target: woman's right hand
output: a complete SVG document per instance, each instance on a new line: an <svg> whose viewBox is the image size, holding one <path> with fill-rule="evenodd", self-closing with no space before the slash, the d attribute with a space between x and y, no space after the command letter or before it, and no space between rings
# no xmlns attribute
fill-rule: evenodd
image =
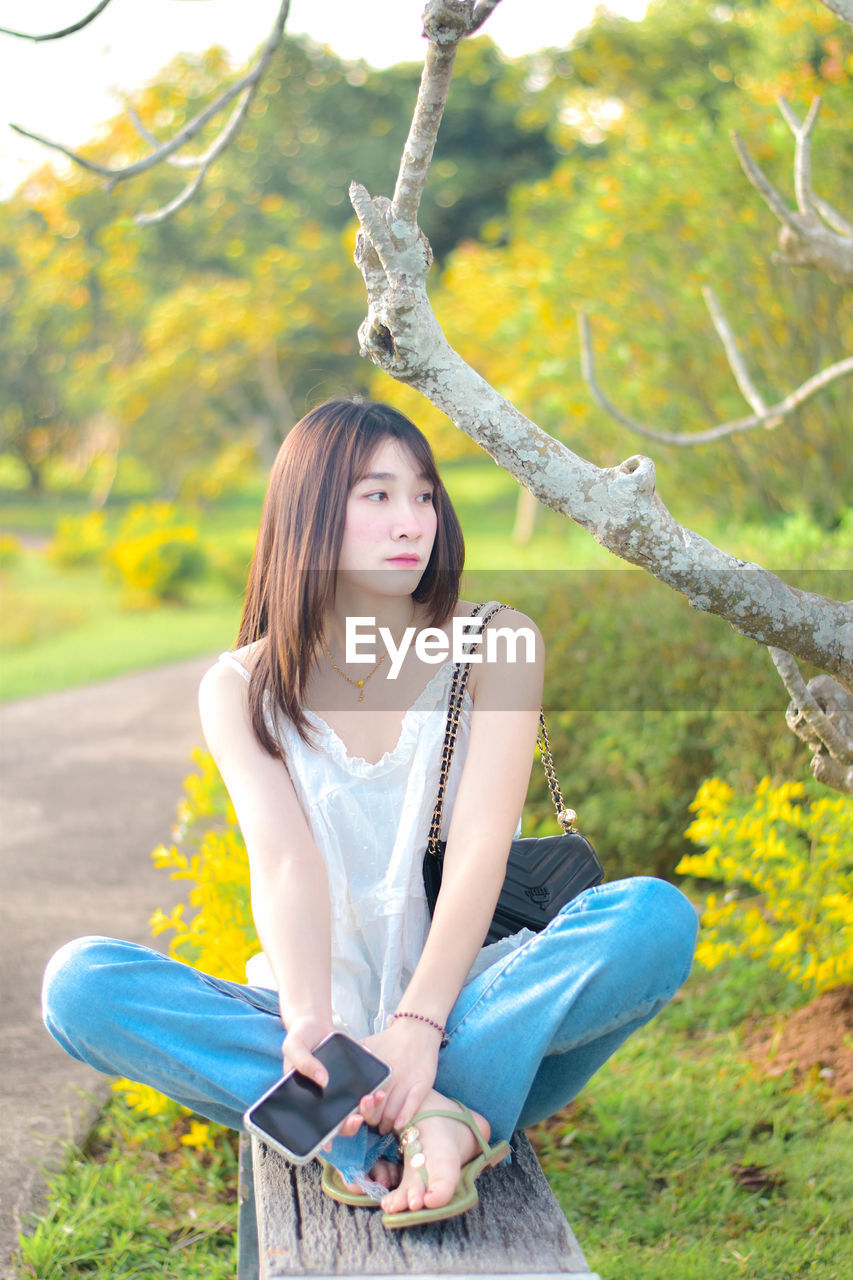
<svg viewBox="0 0 853 1280"><path fill-rule="evenodd" d="M328 1082L328 1074L320 1061L313 1055L313 1051L320 1042L334 1030L332 1022L313 1017L292 1018L287 1029L282 1051L284 1074L293 1069L315 1081L321 1087L325 1087Z"/></svg>

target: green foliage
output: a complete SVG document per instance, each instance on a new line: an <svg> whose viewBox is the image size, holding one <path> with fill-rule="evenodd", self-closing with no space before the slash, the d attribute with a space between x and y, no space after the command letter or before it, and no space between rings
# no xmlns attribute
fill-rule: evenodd
<svg viewBox="0 0 853 1280"><path fill-rule="evenodd" d="M566 802L578 811L581 829L594 841L610 879L632 874L672 875L679 860L691 849L684 834L690 820L690 805L701 782L714 772L739 786L751 786L770 769L789 776L799 769L800 749L795 739L782 731L785 696L765 649L741 637L718 618L693 612L682 598L637 570L469 575L465 592L472 599L498 598L531 615L540 626L546 642L546 684L544 698L552 749ZM525 821L525 834L547 834L555 828L554 814L541 768L534 766Z"/></svg>
<svg viewBox="0 0 853 1280"><path fill-rule="evenodd" d="M732 957L767 958L770 965L813 994L853 981L853 798L828 793L825 787L811 780L804 783L786 782L774 788L765 777L750 796L738 796L716 777L703 783L691 808L697 814L686 834L693 843L707 846L703 852L683 857L676 871L731 886L721 901L715 892L707 898L697 958L710 969Z"/></svg>
<svg viewBox="0 0 853 1280"><path fill-rule="evenodd" d="M312 219L339 231L353 219L346 190L354 178L375 195L393 193L396 174L418 92L421 64L405 64L378 71L365 63L344 63L332 52L300 37L288 36L253 109L251 136L223 161L228 187L256 206L258 195L278 194L299 220ZM547 118L537 110L539 94L531 74L533 59L506 60L486 36L463 42L457 53L452 91L447 104L419 220L440 262L462 237L476 235L483 224L504 214L510 186L548 173L558 156L547 134ZM180 69L180 83L186 83L186 72Z"/></svg>

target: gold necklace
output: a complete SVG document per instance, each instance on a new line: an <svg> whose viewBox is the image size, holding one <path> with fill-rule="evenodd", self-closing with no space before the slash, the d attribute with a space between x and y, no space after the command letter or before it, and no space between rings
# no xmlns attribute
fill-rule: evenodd
<svg viewBox="0 0 853 1280"><path fill-rule="evenodd" d="M383 653L374 667L365 677L358 679L352 679L336 664L326 644L325 639L321 637L320 643L333 669L351 685L359 689L358 701L362 702L366 684L376 673L388 655ZM415 607L413 603L412 612L409 620L395 645L398 649L403 635L410 625L415 615Z"/></svg>

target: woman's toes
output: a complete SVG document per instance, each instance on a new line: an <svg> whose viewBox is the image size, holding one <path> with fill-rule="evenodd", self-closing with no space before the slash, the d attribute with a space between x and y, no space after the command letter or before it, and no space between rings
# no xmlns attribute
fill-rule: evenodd
<svg viewBox="0 0 853 1280"><path fill-rule="evenodd" d="M390 1191L400 1184L400 1166L392 1161L380 1160L370 1171L370 1179L386 1188Z"/></svg>
<svg viewBox="0 0 853 1280"><path fill-rule="evenodd" d="M407 1194L403 1186L399 1186L382 1199L381 1203L383 1211L390 1213L400 1212L407 1208Z"/></svg>
<svg viewBox="0 0 853 1280"><path fill-rule="evenodd" d="M409 1187L407 1201L408 1207L410 1211L418 1211L424 1207L424 1186L419 1182L413 1184Z"/></svg>

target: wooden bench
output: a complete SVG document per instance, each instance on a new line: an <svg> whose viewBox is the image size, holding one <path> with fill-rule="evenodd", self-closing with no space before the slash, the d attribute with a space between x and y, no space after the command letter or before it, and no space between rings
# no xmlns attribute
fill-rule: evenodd
<svg viewBox="0 0 853 1280"><path fill-rule="evenodd" d="M322 1193L318 1163L296 1168L258 1140L242 1135L240 1153L240 1199L238 1280L274 1280L305 1275L315 1278L416 1275L420 1278L511 1275L517 1277L580 1276L596 1280L545 1178L526 1135L515 1134L511 1164L485 1172L478 1181L480 1205L455 1219L409 1230L387 1231L382 1225L379 1211L338 1205Z"/></svg>

